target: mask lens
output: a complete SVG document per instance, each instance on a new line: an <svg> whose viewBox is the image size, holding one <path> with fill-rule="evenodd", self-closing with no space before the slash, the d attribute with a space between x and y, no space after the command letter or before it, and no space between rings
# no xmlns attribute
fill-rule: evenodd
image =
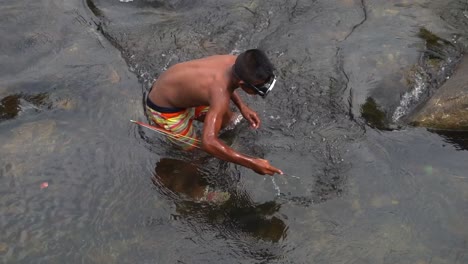
<svg viewBox="0 0 468 264"><path fill-rule="evenodd" d="M256 93L263 97L265 97L273 88L276 82L276 76L274 75L269 78L266 83L262 84L262 86L258 86L260 87L250 84L252 83L247 82L243 79L239 77L234 68L233 71L233 73L237 79L242 80L243 80L246 85L256 91Z"/></svg>
<svg viewBox="0 0 468 264"><path fill-rule="evenodd" d="M259 92L260 95L264 97L271 91L276 83L276 76L272 76L272 78L264 84L262 86L258 87L257 88Z"/></svg>

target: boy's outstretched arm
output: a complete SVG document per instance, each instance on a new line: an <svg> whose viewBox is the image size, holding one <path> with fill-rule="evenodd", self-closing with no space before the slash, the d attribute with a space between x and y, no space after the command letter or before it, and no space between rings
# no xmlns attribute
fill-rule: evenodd
<svg viewBox="0 0 468 264"><path fill-rule="evenodd" d="M214 156L220 159L238 164L251 169L260 174L265 175L265 174L274 175L275 173L282 174L282 171L274 167L266 160L252 157L239 153L228 146L218 138L218 134L221 128L224 113L229 109L229 96L219 96L210 103L210 108L205 118L202 136L202 149Z"/></svg>

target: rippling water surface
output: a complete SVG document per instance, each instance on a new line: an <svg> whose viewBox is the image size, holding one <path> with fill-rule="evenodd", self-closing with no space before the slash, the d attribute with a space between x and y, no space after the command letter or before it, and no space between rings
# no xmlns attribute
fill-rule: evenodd
<svg viewBox="0 0 468 264"><path fill-rule="evenodd" d="M449 76L466 48L468 21L466 1L397 0L227 1L84 0L20 0L0 3L0 173L0 261L7 263L468 263L468 162L468 137L464 132L431 131L406 125L404 117ZM244 153L266 158L285 172L286 176L260 176L247 169L215 159L201 152L185 153L175 150L159 135L130 123L130 119L146 121L142 102L153 80L169 66L181 61L219 53L238 53L253 46L265 49L277 68L281 80L272 95L265 99L242 96L260 115L264 125L256 132L243 123L221 136L234 148ZM199 201L214 190L214 202Z"/></svg>

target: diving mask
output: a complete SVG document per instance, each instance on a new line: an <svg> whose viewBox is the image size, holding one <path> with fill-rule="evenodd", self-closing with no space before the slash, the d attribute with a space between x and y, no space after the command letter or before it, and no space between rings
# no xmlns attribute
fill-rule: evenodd
<svg viewBox="0 0 468 264"><path fill-rule="evenodd" d="M265 96L273 89L275 85L277 80L275 75L273 75L264 83L260 86L256 86L246 81L242 78L240 78L235 69L235 67L233 67L233 72L237 79L242 80L247 86L251 88L259 95L263 97L267 97Z"/></svg>

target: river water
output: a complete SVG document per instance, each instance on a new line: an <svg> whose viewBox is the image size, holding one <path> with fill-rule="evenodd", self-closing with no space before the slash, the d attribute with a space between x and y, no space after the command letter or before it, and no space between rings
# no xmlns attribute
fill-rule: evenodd
<svg viewBox="0 0 468 264"><path fill-rule="evenodd" d="M395 0L224 1L146 0L123 1L113 0L20 0L0 3L0 211L0 261L6 263L441 263L468 263L468 137L464 132L432 131L407 125L404 118L428 94L450 75L467 44L468 1ZM277 68L280 81L270 97L263 99L241 95L259 114L263 122L262 127L254 132L244 122L222 136L232 147L244 153L264 157L285 172L284 176L260 176L247 169L212 158L201 152L184 153L171 147L162 136L131 123L130 119L147 122L142 102L153 80L169 66L177 62L218 53L236 53L252 47L264 48ZM208 188L226 194L226 202L203 202L196 198ZM432 33L445 46L435 52L431 47ZM426 67L435 56L437 60L433 70Z"/></svg>

